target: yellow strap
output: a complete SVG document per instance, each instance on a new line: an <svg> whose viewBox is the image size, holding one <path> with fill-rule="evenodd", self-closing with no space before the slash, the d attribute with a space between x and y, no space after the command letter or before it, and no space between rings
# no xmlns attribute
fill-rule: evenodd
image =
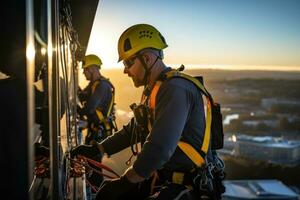
<svg viewBox="0 0 300 200"><path fill-rule="evenodd" d="M202 157L190 144L180 141L179 141L178 145L181 150L199 167L202 166L205 162L205 161ZM211 123L212 116L211 115L211 104L208 98L207 99L207 106L206 121L206 125L205 130L204 137L201 149L205 154L207 154L209 146L210 141Z"/></svg>
<svg viewBox="0 0 300 200"><path fill-rule="evenodd" d="M205 162L205 161L199 153L189 144L185 142L180 141L178 142L178 146L194 163L198 166L202 166Z"/></svg>
<svg viewBox="0 0 300 200"><path fill-rule="evenodd" d="M108 117L111 113L113 107L115 96L114 90L113 92L112 90L112 98L108 109L106 117ZM100 83L100 81L98 80L94 82L92 86L92 94L94 93L96 88ZM107 80L109 83L109 80L108 79L104 79Z"/></svg>
<svg viewBox="0 0 300 200"><path fill-rule="evenodd" d="M109 124L106 119L105 119L103 114L100 110L96 109L96 113L99 119L100 123L103 123L105 127L106 130L110 130L111 129Z"/></svg>
<svg viewBox="0 0 300 200"><path fill-rule="evenodd" d="M98 80L94 82L91 87L92 91L92 95L94 93L96 88L100 82L99 80Z"/></svg>
<svg viewBox="0 0 300 200"><path fill-rule="evenodd" d="M205 88L201 82L197 79L193 77L183 73L180 73L180 72L176 70L173 70L166 73L167 78L176 77L181 77L187 79L195 84L205 95L206 96L208 96L207 92Z"/></svg>
<svg viewBox="0 0 300 200"><path fill-rule="evenodd" d="M108 80L110 79L104 79L109 82L109 83L112 87L112 92L111 90L112 94L112 98L110 103L109 108L107 112L106 119L109 115L110 116L112 110L115 100L115 93L114 88L110 81Z"/></svg>
<svg viewBox="0 0 300 200"><path fill-rule="evenodd" d="M173 172L172 177L172 182L176 184L183 184L184 178L184 173L180 172Z"/></svg>
<svg viewBox="0 0 300 200"><path fill-rule="evenodd" d="M108 123L106 119L111 113L113 107L115 96L114 91L112 91L112 98L110 102L109 108L108 109L107 114L104 118L103 112L97 109L96 108L96 113L98 117L100 122L104 124L106 131L111 130L110 124ZM95 92L96 88L100 83L100 81L98 80L94 82L91 88L92 88L92 95ZM105 80L109 81L108 79Z"/></svg>
<svg viewBox="0 0 300 200"><path fill-rule="evenodd" d="M208 97L207 98L207 105L206 112L207 110L206 115L206 124L204 138L203 143L201 149L206 155L207 152L209 147L211 132L211 124L212 120L211 107L211 103Z"/></svg>
<svg viewBox="0 0 300 200"><path fill-rule="evenodd" d="M107 112L107 116L106 117L110 116L113 106L114 102L115 96L114 92L112 92L112 98L110 103L109 108Z"/></svg>

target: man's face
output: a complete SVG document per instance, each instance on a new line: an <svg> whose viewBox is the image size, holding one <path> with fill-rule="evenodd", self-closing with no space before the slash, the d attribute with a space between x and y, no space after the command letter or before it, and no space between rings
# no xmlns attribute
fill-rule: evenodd
<svg viewBox="0 0 300 200"><path fill-rule="evenodd" d="M123 61L124 67L124 73L131 77L135 87L139 87L144 85L143 81L145 73L144 67L142 65L141 61L135 56L132 57L132 58Z"/></svg>
<svg viewBox="0 0 300 200"><path fill-rule="evenodd" d="M86 80L90 81L92 77L92 74L89 67L87 67L83 69L83 74L85 75L86 79Z"/></svg>

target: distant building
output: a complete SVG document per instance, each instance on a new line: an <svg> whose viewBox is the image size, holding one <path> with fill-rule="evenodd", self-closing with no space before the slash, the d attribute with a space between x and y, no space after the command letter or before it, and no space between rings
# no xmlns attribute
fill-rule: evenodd
<svg viewBox="0 0 300 200"><path fill-rule="evenodd" d="M258 137L243 135L234 135L225 137L224 148L219 151L222 155L227 156L247 159L250 162L261 161L274 164L286 166L291 166L300 165L300 141L286 140L282 139L282 138L266 136L262 137Z"/></svg>
<svg viewBox="0 0 300 200"><path fill-rule="evenodd" d="M259 124L263 124L269 127L276 128L278 126L279 122L279 120L273 120L269 119L271 120L244 120L242 123L243 125L248 126L258 126Z"/></svg>
<svg viewBox="0 0 300 200"><path fill-rule="evenodd" d="M300 102L295 100L280 99L274 98L263 98L261 101L261 106L266 109L270 109L273 105L281 105L296 106L300 106Z"/></svg>
<svg viewBox="0 0 300 200"><path fill-rule="evenodd" d="M234 145L234 155L237 156L245 157L256 160L264 161L277 164L295 164L300 163L300 141L292 141L284 140L281 138L277 138L268 136L262 137L255 137L243 135L239 135Z"/></svg>

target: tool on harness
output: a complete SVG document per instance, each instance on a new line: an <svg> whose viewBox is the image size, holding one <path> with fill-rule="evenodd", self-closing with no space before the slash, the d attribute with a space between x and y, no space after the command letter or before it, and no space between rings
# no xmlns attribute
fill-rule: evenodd
<svg viewBox="0 0 300 200"><path fill-rule="evenodd" d="M133 125L131 137L131 148L132 154L128 160L126 161L126 165L130 166L131 162L131 159L139 153L138 146L138 142L142 142L141 143L142 146L145 141L145 139L149 132L148 126L150 117L149 119L150 114L149 107L144 104L138 104L134 103L130 105L130 107L133 112L134 116L133 121Z"/></svg>
<svg viewBox="0 0 300 200"><path fill-rule="evenodd" d="M207 191L212 192L213 190L213 179L214 177L212 172L214 168L213 164L210 162L208 162L208 163L201 167L197 169L197 174L193 180L194 186L198 186L199 191Z"/></svg>
<svg viewBox="0 0 300 200"><path fill-rule="evenodd" d="M131 110L133 111L135 121L135 125L137 129L137 132L143 133L147 132L147 133L149 132L148 127L149 111L149 107L143 104L136 105L138 104L134 103L130 105Z"/></svg>
<svg viewBox="0 0 300 200"><path fill-rule="evenodd" d="M214 166L213 174L214 172L214 174L218 174L218 177L223 180L225 177L224 168L225 170L225 165L224 161L217 156L214 156L214 162L213 160Z"/></svg>

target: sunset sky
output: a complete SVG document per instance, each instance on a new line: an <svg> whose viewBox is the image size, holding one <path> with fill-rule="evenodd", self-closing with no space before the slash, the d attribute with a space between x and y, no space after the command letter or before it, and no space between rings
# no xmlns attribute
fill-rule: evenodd
<svg viewBox="0 0 300 200"><path fill-rule="evenodd" d="M148 23L154 25L164 36L169 46L165 51L165 63L170 64L184 64L191 67L230 68L241 68L291 70L300 70L300 0L153 0L149 1L135 0L100 0L91 35L87 52L96 54L100 56L106 69L110 68L121 67L121 63L117 64L117 41L122 32L130 26L139 23Z"/></svg>

